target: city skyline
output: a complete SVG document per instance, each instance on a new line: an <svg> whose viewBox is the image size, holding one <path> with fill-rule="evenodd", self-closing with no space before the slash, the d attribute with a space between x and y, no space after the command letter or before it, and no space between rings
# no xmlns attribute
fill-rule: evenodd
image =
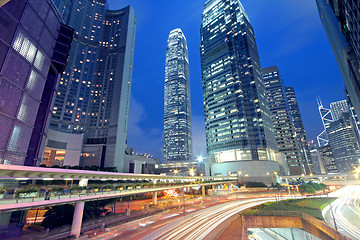
<svg viewBox="0 0 360 240"><path fill-rule="evenodd" d="M136 152L150 153L157 157L162 157L163 135L162 128L163 122L162 118L163 84L162 79L164 78L163 65L165 61L166 41L169 31L177 27L181 28L187 37L189 50L192 97L193 121L193 137L194 159L197 155L206 154L205 139L205 131L203 111L199 49L201 14L205 1L174 1L171 5L160 2L153 6L149 2L139 2L131 0L121 2L110 0L109 5L110 9L120 8L128 4L132 5L136 12L138 29L137 33L138 37L135 46L134 72L129 127L128 145L134 148ZM265 3L259 6L247 0L242 1L255 29L255 34L258 44L260 58L263 68L276 64L282 69L283 76L287 79L288 85L294 86L297 96L307 135L309 140L316 139L316 135L321 131L322 125L320 117L314 119L313 116L318 116L318 110L316 104L316 97L321 95L324 104L344 99L344 85L317 11L316 3L310 2L305 3L299 8L294 1L282 1L275 4L279 7L272 12L265 12L270 3ZM192 12L186 18L181 17L188 12ZM323 92L323 85L327 85L327 92ZM284 13L282 19L278 16L280 12ZM305 57L312 53L311 60ZM292 43L287 45L288 49L283 46L287 42ZM328 81L334 83L329 86ZM270 25L265 23L271 20ZM166 23L162 20L166 18Z"/></svg>

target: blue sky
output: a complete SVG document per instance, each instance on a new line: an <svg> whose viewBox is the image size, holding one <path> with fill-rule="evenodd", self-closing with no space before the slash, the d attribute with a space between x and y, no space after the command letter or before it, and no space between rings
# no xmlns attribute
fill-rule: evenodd
<svg viewBox="0 0 360 240"><path fill-rule="evenodd" d="M162 158L163 130L163 93L166 43L170 30L177 28L181 28L186 36L189 49L193 131L193 141L194 155L206 155L205 133L201 79L200 56L200 29L202 9L205 0L108 0L110 9L117 9L130 5L134 8L137 19L137 27L132 92L128 138L128 145L134 148L136 152L149 153ZM317 134L323 131L315 97L320 96L325 106L331 102L344 99L344 84L324 30L320 21L314 0L241 0L254 27L262 68L277 65L282 73L285 86L294 86L308 138L315 140Z"/></svg>

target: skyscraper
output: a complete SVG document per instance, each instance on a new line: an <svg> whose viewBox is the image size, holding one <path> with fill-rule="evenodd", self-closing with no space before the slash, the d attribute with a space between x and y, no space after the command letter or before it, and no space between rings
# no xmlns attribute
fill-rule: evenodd
<svg viewBox="0 0 360 240"><path fill-rule="evenodd" d="M181 29L175 29L170 32L167 44L165 70L164 101L164 160L174 162L190 162L192 159L192 134L191 111L190 86L189 66L188 51L186 39Z"/></svg>
<svg viewBox="0 0 360 240"><path fill-rule="evenodd" d="M327 35L345 84L346 90L349 96L350 102L354 109L355 115L360 116L360 73L358 70L360 67L360 36L357 31L360 27L360 19L358 14L360 9L359 4L357 0L316 0L320 17Z"/></svg>
<svg viewBox="0 0 360 240"><path fill-rule="evenodd" d="M101 34L104 18L106 0L97 0L93 1L89 0L82 1L74 0L71 7L68 25L75 29L74 39L72 43L67 66L61 79L52 115L50 126L52 129L68 133L76 133L80 134L84 133L87 118L89 111L89 101L95 73L95 66L97 62L97 55L101 44ZM63 0L57 0L56 2L61 10L67 1Z"/></svg>
<svg viewBox="0 0 360 240"><path fill-rule="evenodd" d="M332 150L333 156L338 172L350 172L354 170L354 168L358 167L360 163L360 155L359 136L354 122L349 112L344 112L338 120L331 123L330 124L327 130L330 145Z"/></svg>
<svg viewBox="0 0 360 240"><path fill-rule="evenodd" d="M11 1L0 7L0 66L1 70L0 77L0 163L20 165L38 165L37 161L41 154L48 126L48 112L50 111L55 89L66 62L73 31L65 25L50 0L36 1L27 1Z"/></svg>
<svg viewBox="0 0 360 240"><path fill-rule="evenodd" d="M68 18L68 24L75 29L75 35L70 54L68 65L60 82L50 124L51 130L47 140L47 147L44 154L49 163L60 158L59 165L95 165L105 167L117 167L118 171L123 172L124 157L126 146L128 118L134 51L136 22L133 9L129 7L115 11L106 9L106 0L56 0L55 3L61 13ZM79 155L83 152L81 162Z"/></svg>
<svg viewBox="0 0 360 240"><path fill-rule="evenodd" d="M282 77L279 70L276 66L269 67L262 70L264 79L267 92L267 97L271 113L271 117L274 125L275 135L279 151L285 153L289 166L290 173L293 175L301 175L302 173L306 173L305 167L305 163L302 158L301 153L300 146L296 136L295 125L294 127L293 119L291 115L285 88Z"/></svg>
<svg viewBox="0 0 360 240"><path fill-rule="evenodd" d="M333 123L333 118L331 112L331 110L324 107L320 99L318 99L318 107L320 115L323 125L324 129L317 137L317 139L319 147L322 147L328 144L329 142L327 133L327 129L332 121Z"/></svg>
<svg viewBox="0 0 360 240"><path fill-rule="evenodd" d="M331 113L334 121L336 121L342 118L342 114L350 111L349 106L346 100L341 100L343 101L339 101L331 103L330 102Z"/></svg>
<svg viewBox="0 0 360 240"><path fill-rule="evenodd" d="M201 58L203 91L207 147L208 154L211 162L211 175L222 175L235 174L239 171L251 171L252 176L266 173L265 168L276 168L275 155L277 148L268 106L265 87L261 72L260 62L254 32L244 8L239 0L209 0L204 4L201 29Z"/></svg>
<svg viewBox="0 0 360 240"><path fill-rule="evenodd" d="M100 40L102 44L97 55L96 73L93 82L93 86L90 101L90 108L87 120L87 130L85 134L85 144L83 148L83 156L81 165L88 166L92 164L103 167L116 167L119 172L123 172L127 135L130 98L132 79L133 63L135 43L135 39L136 21L133 9L129 6L119 10L107 10L104 19L104 23Z"/></svg>
<svg viewBox="0 0 360 240"><path fill-rule="evenodd" d="M293 87L285 87L286 94L289 106L290 112L295 129L296 135L297 140L300 147L301 156L305 166L306 171L311 172L313 171L312 164L313 166L311 154L309 149L308 142L306 134L301 115L294 89Z"/></svg>

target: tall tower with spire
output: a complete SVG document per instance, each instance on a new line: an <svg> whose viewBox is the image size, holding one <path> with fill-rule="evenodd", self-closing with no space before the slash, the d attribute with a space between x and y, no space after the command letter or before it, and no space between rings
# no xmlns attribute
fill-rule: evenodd
<svg viewBox="0 0 360 240"><path fill-rule="evenodd" d="M192 161L192 134L191 111L190 86L189 66L188 51L186 39L181 29L175 29L170 32L167 43L165 70L164 99L164 158L165 162L175 162L182 163Z"/></svg>

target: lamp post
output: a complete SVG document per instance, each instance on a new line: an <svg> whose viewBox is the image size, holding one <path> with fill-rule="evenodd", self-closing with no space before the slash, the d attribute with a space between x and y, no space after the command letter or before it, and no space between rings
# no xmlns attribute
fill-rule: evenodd
<svg viewBox="0 0 360 240"><path fill-rule="evenodd" d="M185 180L184 171L182 171L183 181L183 186L182 190L183 194L183 215L184 217L186 213L185 208ZM178 174L179 171L176 169L174 171L175 175Z"/></svg>

